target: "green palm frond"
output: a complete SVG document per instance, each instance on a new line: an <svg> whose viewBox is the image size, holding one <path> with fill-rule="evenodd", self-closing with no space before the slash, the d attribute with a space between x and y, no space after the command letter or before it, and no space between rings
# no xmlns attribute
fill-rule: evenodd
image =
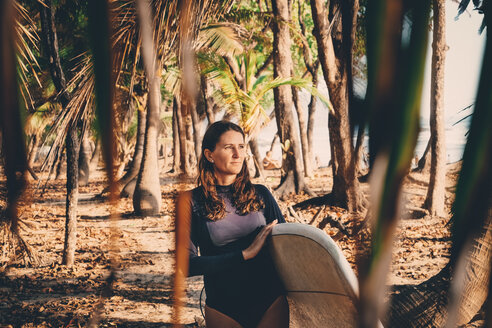
<svg viewBox="0 0 492 328"><path fill-rule="evenodd" d="M267 92L279 86L284 85L288 85L303 89L307 91L311 94L319 98L332 114L334 114L333 107L329 99L320 93L317 89L312 86L311 81L306 79L289 77L290 78L277 78L274 80L265 83L255 90L257 97L264 97Z"/></svg>
<svg viewBox="0 0 492 328"><path fill-rule="evenodd" d="M242 40L250 37L249 32L241 26L231 23L217 23L208 25L200 30L196 41L194 47L197 51L202 51L214 53L220 56L237 56L245 51Z"/></svg>
<svg viewBox="0 0 492 328"><path fill-rule="evenodd" d="M258 57L254 51L250 50L233 59L238 61L238 63L244 73L244 87L239 86L231 69L220 56L206 55L199 56L199 62L203 74L220 86L214 93L214 97L218 103L221 103L230 115L238 117L239 121L245 132L250 135L256 133L263 126L268 123L269 119L265 109L261 104L266 97L267 93L277 87L284 85L289 85L307 90L311 94L319 98L333 114L333 107L328 99L321 94L317 89L313 87L310 81L300 78L279 78L272 80L272 75L269 73L262 74L258 77L256 77Z"/></svg>
<svg viewBox="0 0 492 328"><path fill-rule="evenodd" d="M175 66L170 66L167 70L163 75L163 84L166 90L172 94L174 95L178 94L181 89L181 73L177 67Z"/></svg>
<svg viewBox="0 0 492 328"><path fill-rule="evenodd" d="M409 3L411 31L409 43L401 42L401 33L403 21L403 1L396 2L392 7L386 1L373 1L367 10L368 30L367 54L368 70L368 88L366 100L371 111L370 140L371 170L371 215L374 221L371 253L367 261L360 267L362 327L376 327L378 320L377 315L382 307L380 295L384 294L386 278L390 261L393 238L400 214L400 195L403 179L408 172L418 136L420 101L426 55L430 1L419 1Z"/></svg>
<svg viewBox="0 0 492 328"><path fill-rule="evenodd" d="M255 74L257 70L257 57L255 52L251 51L246 55L244 62L245 68L245 77L246 81L245 82L246 90L254 90L255 82L256 81Z"/></svg>

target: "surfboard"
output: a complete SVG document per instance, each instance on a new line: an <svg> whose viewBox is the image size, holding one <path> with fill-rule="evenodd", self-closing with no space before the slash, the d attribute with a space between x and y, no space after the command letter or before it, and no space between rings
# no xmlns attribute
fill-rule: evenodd
<svg viewBox="0 0 492 328"><path fill-rule="evenodd" d="M359 291L357 279L347 260L337 245L324 231L309 225L294 223L277 224L273 229L269 249L274 263L287 292L290 314L290 327L357 327L358 313L356 307Z"/></svg>

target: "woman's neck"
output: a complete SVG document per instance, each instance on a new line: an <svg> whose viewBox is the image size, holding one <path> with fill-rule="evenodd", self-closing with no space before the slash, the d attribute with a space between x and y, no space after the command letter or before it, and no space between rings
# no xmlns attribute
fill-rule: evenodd
<svg viewBox="0 0 492 328"><path fill-rule="evenodd" d="M233 184L237 176L238 175L219 174L221 173L215 172L215 176L217 180L217 184L223 186L227 186Z"/></svg>

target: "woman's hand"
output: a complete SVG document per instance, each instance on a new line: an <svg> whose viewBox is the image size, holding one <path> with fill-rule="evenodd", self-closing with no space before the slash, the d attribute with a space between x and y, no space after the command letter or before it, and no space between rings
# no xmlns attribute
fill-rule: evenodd
<svg viewBox="0 0 492 328"><path fill-rule="evenodd" d="M270 235L273 228L273 226L277 224L277 220L274 220L274 221L264 227L263 227L249 247L242 251L243 257L246 261L253 258L259 253L261 249L264 245L267 237Z"/></svg>

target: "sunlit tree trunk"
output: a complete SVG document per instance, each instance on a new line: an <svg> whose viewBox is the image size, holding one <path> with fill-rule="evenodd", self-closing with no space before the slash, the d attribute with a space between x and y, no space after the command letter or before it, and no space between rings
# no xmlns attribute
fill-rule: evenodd
<svg viewBox="0 0 492 328"><path fill-rule="evenodd" d="M208 120L208 125L209 125L215 122L214 103L213 99L210 93L210 88L209 83L204 75L202 75L200 79L202 95L204 99L204 103L206 116Z"/></svg>
<svg viewBox="0 0 492 328"><path fill-rule="evenodd" d="M201 129L201 122L196 111L196 106L192 106L192 108L190 108L190 113L193 129L193 138L194 148L197 164L200 157L201 149L202 138Z"/></svg>
<svg viewBox="0 0 492 328"><path fill-rule="evenodd" d="M315 96L311 96L310 102L308 106L308 111L307 134L308 152L307 157L310 162L314 162L314 128L315 114L317 102L317 98ZM317 73L313 78L312 84L314 88L318 88L318 78Z"/></svg>
<svg viewBox="0 0 492 328"><path fill-rule="evenodd" d="M361 161L363 156L364 150L363 145L365 134L365 125L359 125L359 126L356 143L354 150L354 154L355 158L354 160L355 164L355 174L357 178L362 172Z"/></svg>
<svg viewBox="0 0 492 328"><path fill-rule="evenodd" d="M173 107L174 112L176 117L177 133L177 137L179 142L179 146L178 148L179 152L178 161L179 165L179 169L178 171L180 175L188 176L192 176L191 169L189 162L189 153L187 143L187 134L186 130L185 117L182 116L183 112L181 109L182 103L179 97L175 97Z"/></svg>
<svg viewBox="0 0 492 328"><path fill-rule="evenodd" d="M80 143L79 161L78 176L78 182L80 186L84 186L88 183L90 175L90 160L92 152L91 151L90 143L88 135L90 131L86 131Z"/></svg>
<svg viewBox="0 0 492 328"><path fill-rule="evenodd" d="M292 90L290 86L286 85L274 89L275 107L275 112L278 131L281 143L284 144L286 156L282 164L283 172L280 184L276 189L277 195L282 198L291 193L298 193L302 191L313 194L305 183L301 159L301 152L295 132L293 111ZM274 77L290 77L292 71L293 65L290 47L291 47L290 31L288 23L290 19L289 5L287 0L272 0L273 13L275 17L273 25L274 39Z"/></svg>
<svg viewBox="0 0 492 328"><path fill-rule="evenodd" d="M311 177L313 173L312 161L309 160L308 154L309 144L308 146L307 127L306 116L299 97L299 91L293 87L292 89L295 108L297 113L301 146L304 170L305 177Z"/></svg>
<svg viewBox="0 0 492 328"><path fill-rule="evenodd" d="M64 249L62 263L68 266L72 266L74 264L75 258L77 227L77 215L78 193L78 156L80 144L77 129L70 129L66 138L67 162L67 189L66 212L67 218L65 226L65 236Z"/></svg>
<svg viewBox="0 0 492 328"><path fill-rule="evenodd" d="M67 134L66 139L67 177L66 218L65 240L62 264L69 266L74 264L76 241L77 213L78 191L78 159L79 143L77 122L72 122L72 126ZM71 96L66 89L66 82L64 73L61 64L58 47L58 43L55 25L53 8L50 0L46 0L44 3L39 5L40 10L43 46L45 52L49 58L49 64L51 76L57 92L60 94L59 99L64 111L66 110Z"/></svg>
<svg viewBox="0 0 492 328"><path fill-rule="evenodd" d="M140 25L140 30L142 42L142 53L144 66L149 88L147 113L146 122L146 129L142 161L133 197L133 205L135 213L141 215L157 215L160 211L162 201L161 196L157 148L157 139L159 132L161 95L160 90L161 80L157 72L156 55L151 24L152 18L151 8L148 1L137 1L137 9Z"/></svg>
<svg viewBox="0 0 492 328"><path fill-rule="evenodd" d="M100 159L101 151L101 143L97 138L94 145L94 149L91 157L90 164L91 171L92 171L96 170Z"/></svg>
<svg viewBox="0 0 492 328"><path fill-rule="evenodd" d="M444 0L433 0L433 22L434 26L433 31L432 56L431 87L430 125L431 133L431 156L430 179L426 198L424 206L428 209L431 215L441 216L445 215L445 169L446 152L445 143L444 114L444 77L446 45L445 34L445 4Z"/></svg>
<svg viewBox="0 0 492 328"><path fill-rule="evenodd" d="M31 138L31 139L28 156L28 166L31 167L34 165L39 148L39 141L40 139L38 135L37 134L33 134Z"/></svg>
<svg viewBox="0 0 492 328"><path fill-rule="evenodd" d="M134 192L136 183L136 179L138 176L142 161L144 145L145 137L146 113L142 108L137 111L137 127L136 142L133 156L132 161L129 168L125 174L118 182L118 186L120 190L120 195L123 197L133 197ZM146 103L146 97L143 103L143 107L145 107Z"/></svg>
<svg viewBox="0 0 492 328"><path fill-rule="evenodd" d="M264 172L261 160L261 156L259 150L258 144L256 138L252 138L248 143L255 162L255 168L256 172L254 177L264 177Z"/></svg>
<svg viewBox="0 0 492 328"><path fill-rule="evenodd" d="M305 162L309 163L310 167L305 167L305 172L306 176L312 176L313 166L315 169L314 152L314 140L313 136L314 130L314 115L316 110L317 98L315 95L311 95L310 102L308 106L308 114L306 126L306 150L303 149L303 157ZM318 89L318 75L319 61L313 62L311 50L307 41L307 29L305 23L304 24L303 9L300 1L299 3L298 8L298 20L301 30L303 36L302 41L303 46L302 47L303 59L308 72L311 74L313 88ZM302 139L302 133L301 135L301 141Z"/></svg>
<svg viewBox="0 0 492 328"><path fill-rule="evenodd" d="M433 136L431 136L428 141L425 149L423 154L419 160L418 161L417 166L415 169L416 172L424 173L425 172L430 172L431 153L432 137Z"/></svg>
<svg viewBox="0 0 492 328"><path fill-rule="evenodd" d="M179 111L177 101L175 98L173 101L173 113L172 117L173 135L173 165L172 172L177 173L181 172L180 171L180 139L179 135L178 114L179 116L178 109Z"/></svg>
<svg viewBox="0 0 492 328"><path fill-rule="evenodd" d="M334 108L334 114L330 113L328 125L332 157L333 185L330 200L336 205L352 210L359 210L362 204L359 189L359 183L356 178L354 157L349 119L349 89L351 85L351 69L352 47L355 36L355 30L358 8L358 0L330 2L330 10L328 14L323 0L311 0L311 8L315 27L313 33L316 38L318 46L318 54L324 77L327 84L331 102ZM329 30L330 20L335 20L335 6L339 6L341 20L333 25L333 31Z"/></svg>
<svg viewBox="0 0 492 328"><path fill-rule="evenodd" d="M156 76L153 87L149 82L149 97L146 121L146 129L141 164L133 196L133 203L134 209L137 214L150 215L154 215L159 213L162 201L161 196L157 150L157 140L159 128L160 85L159 80Z"/></svg>
<svg viewBox="0 0 492 328"><path fill-rule="evenodd" d="M54 165L56 165L55 174L55 180L57 180L61 178L62 174L66 172L66 150L64 150L62 149L59 157Z"/></svg>

